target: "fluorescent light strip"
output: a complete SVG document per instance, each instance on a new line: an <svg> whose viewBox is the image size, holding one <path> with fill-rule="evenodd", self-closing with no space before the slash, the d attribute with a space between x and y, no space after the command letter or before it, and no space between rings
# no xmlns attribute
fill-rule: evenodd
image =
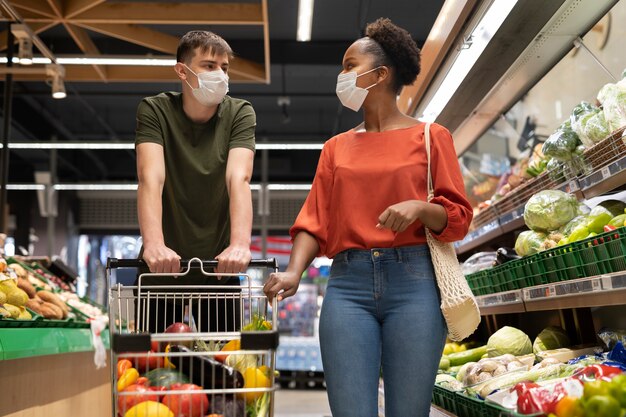
<svg viewBox="0 0 626 417"><path fill-rule="evenodd" d="M80 142L72 143L62 142L15 142L9 144L9 149L48 149L71 150L81 150L85 149L94 150L135 150L135 144L131 142L102 142L98 143L94 142L90 143ZM297 144L279 143L272 144L268 143L256 143L256 150L320 150L324 147L322 143L301 143ZM0 149L4 146L0 143Z"/></svg>
<svg viewBox="0 0 626 417"><path fill-rule="evenodd" d="M495 0L481 19L471 35L472 44L466 49L461 49L444 79L422 113L420 120L427 122L434 122L442 111L474 65L493 37L517 2L517 0Z"/></svg>
<svg viewBox="0 0 626 417"><path fill-rule="evenodd" d="M314 5L314 0L299 0L298 16L297 35L297 41L305 42L311 40L312 24Z"/></svg>
<svg viewBox="0 0 626 417"><path fill-rule="evenodd" d="M56 57L56 63L62 65L112 65L135 66L174 66L176 62L175 58L136 58L102 57ZM50 64L52 63L50 59L42 57L34 57L32 63L35 64ZM0 57L0 64L7 64L7 57ZM12 61L16 64L20 62L18 58L14 57Z"/></svg>
<svg viewBox="0 0 626 417"><path fill-rule="evenodd" d="M53 189L57 191L137 191L137 184L123 183L116 184L114 183L95 183L93 184L57 184L53 185ZM311 189L311 184L269 184L267 189L275 191L307 191ZM46 188L44 184L7 184L7 190L14 191L42 191ZM261 185L259 184L250 184L251 191L261 191Z"/></svg>

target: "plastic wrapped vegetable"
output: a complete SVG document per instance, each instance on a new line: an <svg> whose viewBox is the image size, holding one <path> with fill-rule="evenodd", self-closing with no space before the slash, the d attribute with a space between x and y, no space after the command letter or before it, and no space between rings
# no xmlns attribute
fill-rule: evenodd
<svg viewBox="0 0 626 417"><path fill-rule="evenodd" d="M600 110L594 114L588 114L581 119L581 123L582 133L580 137L585 146L590 147L606 138L610 135L611 129L608 127L604 112Z"/></svg>
<svg viewBox="0 0 626 417"><path fill-rule="evenodd" d="M566 224L579 214L578 203L576 197L567 193L557 190L544 190L532 196L525 205L524 214L524 219L527 226L531 229L536 231L547 232L556 230Z"/></svg>
<svg viewBox="0 0 626 417"><path fill-rule="evenodd" d="M615 84L607 84L599 91L597 98L603 106L603 110L609 132L612 132L626 125L626 81L623 80Z"/></svg>
<svg viewBox="0 0 626 417"><path fill-rule="evenodd" d="M558 161L566 161L570 160L578 145L580 140L577 134L572 129L569 120L560 126L546 141L543 145L542 151L545 156L555 159Z"/></svg>
<svg viewBox="0 0 626 417"><path fill-rule="evenodd" d="M541 246L546 239L547 235L545 233L532 231L523 231L518 237L515 244L515 252L520 256L527 256L532 255L540 251Z"/></svg>
<svg viewBox="0 0 626 417"><path fill-rule="evenodd" d="M575 106L571 113L570 117L570 121L571 129L575 131L576 133L580 135L580 120L586 115L590 113L596 113L599 109L599 108L587 102L582 101L579 105Z"/></svg>

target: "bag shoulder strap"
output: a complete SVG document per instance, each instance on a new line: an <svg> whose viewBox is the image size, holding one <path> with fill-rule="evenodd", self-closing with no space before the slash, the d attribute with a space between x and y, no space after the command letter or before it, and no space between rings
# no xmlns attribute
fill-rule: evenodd
<svg viewBox="0 0 626 417"><path fill-rule="evenodd" d="M427 157L427 167L428 171L427 175L428 187L428 194L427 201L430 201L434 196L434 190L432 181L431 168L431 157L430 134L430 128L431 124L429 121L424 128L425 145Z"/></svg>

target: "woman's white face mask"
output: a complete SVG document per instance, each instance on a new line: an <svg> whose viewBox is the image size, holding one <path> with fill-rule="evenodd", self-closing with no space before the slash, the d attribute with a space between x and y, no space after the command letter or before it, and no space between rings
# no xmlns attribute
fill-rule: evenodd
<svg viewBox="0 0 626 417"><path fill-rule="evenodd" d="M229 79L227 74L220 68L214 71L207 71L199 73L196 73L184 63L182 64L197 77L198 83L198 88L194 88L187 80L185 80L191 89L194 96L200 103L208 107L214 106L220 104L227 93L229 89Z"/></svg>
<svg viewBox="0 0 626 417"><path fill-rule="evenodd" d="M343 106L344 106L356 112L360 109L369 91L369 89L378 84L378 82L366 88L356 87L357 78L374 71L380 68L380 66L359 74L355 71L339 74L337 80L336 93Z"/></svg>

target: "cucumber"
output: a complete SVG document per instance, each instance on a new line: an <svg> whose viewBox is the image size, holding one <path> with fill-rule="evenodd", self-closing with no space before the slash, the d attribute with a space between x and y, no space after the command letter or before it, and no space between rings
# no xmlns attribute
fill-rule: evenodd
<svg viewBox="0 0 626 417"><path fill-rule="evenodd" d="M464 351L447 355L447 357L450 363L450 366L455 366L462 365L468 362L476 362L481 359L483 355L487 354L487 345L482 346Z"/></svg>
<svg viewBox="0 0 626 417"><path fill-rule="evenodd" d="M442 370L446 370L450 367L450 363L449 359L445 356L443 356L440 360L438 369Z"/></svg>

